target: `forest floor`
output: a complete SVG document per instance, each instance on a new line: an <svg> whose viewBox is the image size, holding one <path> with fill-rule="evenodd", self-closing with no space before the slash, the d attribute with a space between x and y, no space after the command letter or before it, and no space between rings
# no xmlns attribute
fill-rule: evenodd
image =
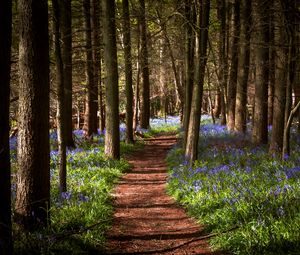
<svg viewBox="0 0 300 255"><path fill-rule="evenodd" d="M114 192L114 205L115 209L112 228L107 235L106 253L109 254L209 254L222 254L211 251L206 238L201 238L204 236L203 227L196 223L194 219L188 217L184 209L178 206L173 198L166 194L167 169L165 159L168 151L176 142L176 137L172 135L162 135L155 138L146 140L146 144L142 150L136 152L127 158L132 166L132 170L121 178Z"/></svg>

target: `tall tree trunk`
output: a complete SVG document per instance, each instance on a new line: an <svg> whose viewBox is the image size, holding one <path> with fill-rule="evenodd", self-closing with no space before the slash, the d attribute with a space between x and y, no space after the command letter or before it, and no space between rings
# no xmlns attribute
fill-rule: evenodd
<svg viewBox="0 0 300 255"><path fill-rule="evenodd" d="M192 163L197 159L198 150L199 130L200 126L201 110L201 106L203 91L203 86L205 73L205 69L207 60L207 52L208 32L209 20L210 4L210 0L201 0L200 3L199 15L198 19L200 31L198 31L198 39L199 41L197 51L198 62L196 72L197 72L196 79L193 91L192 103L189 124L185 154L186 158Z"/></svg>
<svg viewBox="0 0 300 255"><path fill-rule="evenodd" d="M239 30L239 2L236 0L232 0L228 2L229 14L229 26L230 30L229 35L229 46L230 68L229 79L227 87L227 116L228 114L227 123L227 127L229 131L233 131L235 124L235 105L236 101L237 79L238 57L238 52Z"/></svg>
<svg viewBox="0 0 300 255"><path fill-rule="evenodd" d="M185 0L185 16L186 20L185 31L185 71L184 69L185 75L185 83L184 112L183 117L184 139L183 148L185 151L188 129L190 116L192 97L193 88L194 64L194 56L195 36L193 30L195 15L195 9L193 0Z"/></svg>
<svg viewBox="0 0 300 255"><path fill-rule="evenodd" d="M267 102L268 92L268 70L269 48L269 5L270 1L266 1L254 0L252 3L253 18L255 21L254 26L255 36L253 40L254 42L254 48L253 53L255 57L256 76L255 77L255 92L254 115L253 120L252 141L257 144L262 143L266 144L268 141L268 106Z"/></svg>
<svg viewBox="0 0 300 255"><path fill-rule="evenodd" d="M226 1L224 0L218 0L218 7L217 12L218 18L220 22L219 43L219 60L220 64L219 73L219 79L221 79L220 83L221 101L221 119L220 124L222 125L226 125L227 120L226 119L226 108L227 108L225 96L226 96L227 79L228 75L227 49L226 36L227 38L226 16Z"/></svg>
<svg viewBox="0 0 300 255"><path fill-rule="evenodd" d="M100 132L103 132L105 128L105 112L104 97L102 79L102 51L101 43L102 39L101 34L101 26L100 22L101 10L101 6L100 2L96 0L92 0L92 11L91 9L92 15L91 21L92 33L92 38L93 44L92 42L93 54L94 76L95 86L99 87L98 88L97 94L98 100L99 124L98 124Z"/></svg>
<svg viewBox="0 0 300 255"><path fill-rule="evenodd" d="M94 73L93 57L92 46L91 19L91 7L90 0L84 0L83 5L85 24L85 29L86 51L86 82L86 99L85 112L84 125L85 137L90 138L93 134L97 133L97 88L98 90L97 83L95 86Z"/></svg>
<svg viewBox="0 0 300 255"><path fill-rule="evenodd" d="M238 67L237 86L236 97L235 120L235 131L246 133L246 126L247 104L247 89L249 69L250 59L250 35L251 17L250 13L251 13L251 0L241 0L240 5L240 32L238 60Z"/></svg>
<svg viewBox="0 0 300 255"><path fill-rule="evenodd" d="M139 0L140 8L140 21L141 29L140 33L141 37L141 56L140 60L141 68L142 80L141 93L141 97L140 104L141 102L140 121L140 127L146 129L149 127L150 115L150 88L149 73L148 58L147 35L146 17L145 8L145 0Z"/></svg>
<svg viewBox="0 0 300 255"><path fill-rule="evenodd" d="M137 33L137 58L136 67L137 71L136 76L136 82L134 90L134 95L135 93L134 100L134 109L133 126L133 130L136 131L138 124L139 118L139 114L140 96L140 55L141 51L140 36L140 20L138 16Z"/></svg>
<svg viewBox="0 0 300 255"><path fill-rule="evenodd" d="M119 125L119 106L118 83L118 71L117 56L116 37L115 14L115 1L107 0L102 0L103 20L103 30L104 52L104 61L106 69L106 74L107 74L105 87L106 89L106 124L105 147L105 154L112 158L119 159L120 155L120 148Z"/></svg>
<svg viewBox="0 0 300 255"><path fill-rule="evenodd" d="M134 142L133 137L133 99L132 76L132 68L131 45L131 39L130 26L129 5L128 0L124 0L122 1L123 11L123 26L124 32L123 30L124 38L124 47L125 67L125 71L126 83L125 87L126 93L126 142L128 143L132 143Z"/></svg>
<svg viewBox="0 0 300 255"><path fill-rule="evenodd" d="M20 37L19 50L19 102L18 145L18 162L17 189L15 207L15 214L17 221L23 229L28 229L42 225L44 226L48 224L50 205L50 189L49 148L49 57L48 8L47 1L19 0L18 5L20 28L19 33Z"/></svg>
<svg viewBox="0 0 300 255"><path fill-rule="evenodd" d="M98 99L99 125L100 132L104 130L104 116L102 92L101 75L101 46L100 33L101 35L100 26L100 5L99 1L95 0L91 0L91 19L92 39L92 43L93 65L93 69L94 73L93 75L94 79L94 83L95 89L97 86L97 90L93 91L98 94L97 95Z"/></svg>
<svg viewBox="0 0 300 255"><path fill-rule="evenodd" d="M9 113L10 91L10 78L11 56L11 47L12 25L12 4L11 0L5 0L0 2L0 67L0 109L0 184L0 199L1 203L0 218L0 253L6 255L12 254L12 236L11 213L11 179L10 157L9 134Z"/></svg>
<svg viewBox="0 0 300 255"><path fill-rule="evenodd" d="M75 147L73 136L73 121L72 98L72 23L71 4L71 0L61 0L58 2L61 12L60 26L61 36L61 46L63 66L64 90L65 90L64 94L65 122L65 141L67 147Z"/></svg>
<svg viewBox="0 0 300 255"><path fill-rule="evenodd" d="M61 35L60 26L61 15L58 0L52 0L53 12L54 35L55 37L55 49L56 71L57 95L57 125L58 141L59 163L59 186L60 192L65 192L67 188L66 169L66 122L65 124L66 118L65 98L64 75L64 68L61 51L61 47L60 42L61 40L60 33Z"/></svg>
<svg viewBox="0 0 300 255"><path fill-rule="evenodd" d="M288 48L287 37L284 25L284 17L283 10L281 6L281 0L274 0L274 29L275 57L275 83L273 113L272 132L269 150L270 153L281 153L283 144L283 135L285 120L285 107L286 99L287 69L287 62Z"/></svg>
<svg viewBox="0 0 300 255"><path fill-rule="evenodd" d="M269 50L269 76L268 95L268 125L272 125L273 119L273 115L274 97L274 93L275 87L274 89L275 81L275 50L273 46L275 45L274 38L274 12L270 12L269 19L269 45L271 46ZM271 0L272 5L273 4L273 0Z"/></svg>

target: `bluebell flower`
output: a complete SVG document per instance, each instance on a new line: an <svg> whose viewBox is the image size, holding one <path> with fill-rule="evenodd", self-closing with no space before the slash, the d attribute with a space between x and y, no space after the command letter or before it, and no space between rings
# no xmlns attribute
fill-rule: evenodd
<svg viewBox="0 0 300 255"><path fill-rule="evenodd" d="M70 192L66 191L68 192L62 192L61 194L61 198L65 199L66 200L70 200L72 196L71 192Z"/></svg>

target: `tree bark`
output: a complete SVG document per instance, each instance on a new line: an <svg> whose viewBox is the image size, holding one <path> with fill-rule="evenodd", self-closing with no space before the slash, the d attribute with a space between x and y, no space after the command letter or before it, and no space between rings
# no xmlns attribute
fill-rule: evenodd
<svg viewBox="0 0 300 255"><path fill-rule="evenodd" d="M185 154L186 158L190 161L191 165L197 158L198 150L199 130L200 126L201 110L201 106L203 91L203 86L205 73L205 69L207 60L207 53L208 31L209 23L210 1L208 0L200 1L199 15L198 19L200 31L198 31L198 38L199 42L197 51L198 51L197 58L198 56L197 62L198 60L197 66L196 73L197 71L196 79L193 91L192 103L189 124Z"/></svg>
<svg viewBox="0 0 300 255"><path fill-rule="evenodd" d="M224 0L218 0L218 4L217 15L220 23L219 42L219 63L220 61L219 75L220 83L219 81L220 86L221 106L221 117L220 124L225 126L227 121L226 116L227 108L226 101L227 81L228 73L227 50L226 36L227 38L226 16L226 1Z"/></svg>
<svg viewBox="0 0 300 255"><path fill-rule="evenodd" d="M75 147L73 136L73 119L72 96L72 21L71 4L71 0L61 0L58 2L61 13L60 26L61 36L61 47L63 67L64 92L65 124L65 141L67 147Z"/></svg>
<svg viewBox="0 0 300 255"><path fill-rule="evenodd" d="M283 134L285 122L285 111L286 95L287 73L288 69L286 68L288 64L287 61L288 50L288 46L287 37L284 25L284 15L281 6L280 0L274 0L274 26L275 60L275 76L274 97L273 112L272 131L270 145L269 150L270 154L277 153L281 154L282 150L283 142Z"/></svg>
<svg viewBox="0 0 300 255"><path fill-rule="evenodd" d="M141 68L142 82L141 87L140 110L140 127L145 129L149 128L150 114L150 88L149 73L148 58L147 35L146 15L145 10L145 0L139 0L140 8L140 21L141 29L140 33L141 37L141 55L140 60Z"/></svg>
<svg viewBox="0 0 300 255"><path fill-rule="evenodd" d="M17 189L15 207L15 216L20 226L26 229L47 225L49 220L50 198L49 142L49 54L48 11L47 1L19 0L18 7L20 27L19 32L20 37L19 48L19 103L18 162Z"/></svg>
<svg viewBox="0 0 300 255"><path fill-rule="evenodd" d="M255 20L254 27L255 36L253 40L254 42L254 48L253 53L255 57L256 76L255 77L255 96L254 111L253 122L252 139L253 143L258 144L262 143L267 145L268 139L268 106L267 102L268 92L268 78L269 40L269 7L270 1L266 1L254 0L252 3L253 19Z"/></svg>
<svg viewBox="0 0 300 255"><path fill-rule="evenodd" d="M83 5L85 24L85 30L86 50L85 54L86 58L86 102L85 110L84 125L85 137L90 139L92 135L97 133L97 106L98 108L97 101L97 89L98 91L97 83L95 86L94 73L93 57L92 46L91 19L91 7L90 0L84 0Z"/></svg>
<svg viewBox="0 0 300 255"><path fill-rule="evenodd" d="M99 128L102 133L105 127L104 112L102 85L101 76L102 76L101 63L101 41L100 14L100 5L99 1L95 0L91 0L91 19L92 39L92 45L93 63L93 67L94 75L93 73L95 88L98 87L96 88L98 89L93 92L97 93L98 101L98 108L99 116L98 114L99 122ZM95 98L93 99L96 99L96 95Z"/></svg>
<svg viewBox="0 0 300 255"><path fill-rule="evenodd" d="M183 123L184 133L184 137L183 148L185 151L188 130L192 98L193 87L194 63L194 56L195 36L193 30L195 15L195 9L193 0L185 0L185 17L186 21L185 28L185 70L184 69L185 75L185 85L184 106Z"/></svg>
<svg viewBox="0 0 300 255"><path fill-rule="evenodd" d="M104 61L106 69L106 82L105 86L106 90L106 124L105 147L105 154L109 157L119 159L120 155L120 148L119 125L119 106L118 83L118 71L117 56L116 37L115 14L115 1L107 0L102 0L103 20L103 30L104 52Z"/></svg>
<svg viewBox="0 0 300 255"><path fill-rule="evenodd" d="M130 26L129 5L128 0L124 0L122 1L123 13L123 25L124 43L124 47L125 69L125 74L126 82L125 86L126 96L126 142L128 143L132 143L134 142L133 137L133 99L132 76L132 68L131 45L131 39Z"/></svg>
<svg viewBox="0 0 300 255"><path fill-rule="evenodd" d="M61 15L58 0L52 0L53 12L54 35L55 39L55 50L56 72L57 94L57 132L58 142L59 164L59 188L61 193L66 191L67 187L66 170L66 117L65 98L64 75L64 66L62 58L61 47L60 43L61 39L60 35L61 35L60 27Z"/></svg>
<svg viewBox="0 0 300 255"><path fill-rule="evenodd" d="M229 131L233 131L235 126L235 107L236 101L237 79L238 57L239 28L239 2L236 0L232 0L228 2L229 14L229 46L230 50L229 51L230 65L229 80L227 86L227 127Z"/></svg>
<svg viewBox="0 0 300 255"><path fill-rule="evenodd" d="M12 4L11 0L5 0L0 2L0 67L0 75L1 79L0 84L0 157L0 199L1 203L0 218L0 253L6 255L12 254L12 236L11 213L11 178L10 157L9 134L9 120L10 86L11 49L12 23Z"/></svg>
<svg viewBox="0 0 300 255"><path fill-rule="evenodd" d="M247 102L247 89L249 69L250 59L250 35L251 17L250 13L251 13L251 0L242 0L240 3L240 32L238 60L238 65L237 86L236 97L235 120L235 131L245 133L246 131Z"/></svg>

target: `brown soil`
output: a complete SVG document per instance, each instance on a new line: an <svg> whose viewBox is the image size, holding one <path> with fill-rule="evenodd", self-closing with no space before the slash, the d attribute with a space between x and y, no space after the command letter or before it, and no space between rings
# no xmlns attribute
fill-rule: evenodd
<svg viewBox="0 0 300 255"><path fill-rule="evenodd" d="M166 181L167 177L165 159L167 152L176 141L175 136L160 136L153 139L148 139L143 150L135 153L128 158L133 167L131 172L123 176L115 190L114 195L115 199L114 203L115 209L113 224L112 228L108 234L106 252L108 254L215 254L221 254L211 251L206 239L203 234L203 228L196 223L193 219L187 216L185 211L177 205L173 199L166 194Z"/></svg>

